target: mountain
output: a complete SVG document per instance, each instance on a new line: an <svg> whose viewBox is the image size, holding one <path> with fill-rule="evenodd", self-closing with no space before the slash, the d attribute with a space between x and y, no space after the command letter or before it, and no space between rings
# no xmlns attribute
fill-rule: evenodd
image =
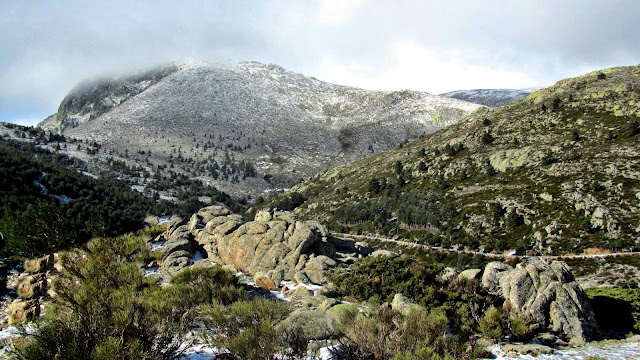
<svg viewBox="0 0 640 360"><path fill-rule="evenodd" d="M457 99L482 105L490 107L497 107L502 106L517 100L522 99L539 89L522 89L518 90L514 89L474 89L472 90L459 90L440 94L440 96Z"/></svg>
<svg viewBox="0 0 640 360"><path fill-rule="evenodd" d="M229 193L239 195L254 194L267 189L288 187L327 168L395 147L402 143L456 122L465 115L476 109L477 105L414 91L370 91L331 84L288 71L278 66L253 62L235 63L215 63L192 62L162 67L132 76L84 82L70 92L60 106L58 113L44 120L38 127L60 132L67 136L98 144L105 154L146 161L150 169L166 166L179 169L190 176L203 179Z"/></svg>
<svg viewBox="0 0 640 360"><path fill-rule="evenodd" d="M291 189L306 201L296 210L299 215L324 221L334 230L342 231L379 233L390 237L403 232L403 237L435 245L447 246L457 244L482 251L517 249L519 253L549 254L637 250L640 231L640 168L640 124L640 66L607 69L564 80L500 108L481 108L459 122L404 146L328 170Z"/></svg>

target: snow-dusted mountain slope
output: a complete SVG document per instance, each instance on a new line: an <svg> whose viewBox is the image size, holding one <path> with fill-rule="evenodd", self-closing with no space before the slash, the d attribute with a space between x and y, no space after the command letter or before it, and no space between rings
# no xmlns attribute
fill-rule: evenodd
<svg viewBox="0 0 640 360"><path fill-rule="evenodd" d="M224 188L229 182L246 189L225 189L231 192L284 187L332 166L395 147L402 143L456 122L464 115L476 109L478 105L415 91L397 91L393 92L371 91L331 84L277 67L254 62L233 63L191 62L161 68L136 76L84 84L73 90L62 103L58 113L40 124L44 129L61 130L66 135L99 143L106 149L134 154L151 152L156 159L167 161L177 158L194 160L189 166L206 167L206 161L214 160L219 164L252 164L258 170L254 180L226 174L214 182ZM207 171L202 171L201 176L207 178Z"/></svg>
<svg viewBox="0 0 640 360"><path fill-rule="evenodd" d="M440 95L445 97L458 99L490 107L498 107L524 98L537 90L532 88L533 89L483 89L463 90L459 90L441 94Z"/></svg>

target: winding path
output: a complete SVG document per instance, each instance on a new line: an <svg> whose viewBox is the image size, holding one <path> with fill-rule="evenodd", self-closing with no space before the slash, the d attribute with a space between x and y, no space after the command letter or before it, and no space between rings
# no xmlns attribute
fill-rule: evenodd
<svg viewBox="0 0 640 360"><path fill-rule="evenodd" d="M451 253L465 253L475 255L479 255L491 258L498 258L502 259L507 258L534 258L557 259L567 258L578 259L586 259L611 257L640 255L640 252L623 252L600 254L577 254L557 255L525 256L488 253L464 249L463 250L447 249L440 247L425 245L403 240L367 235L358 235L332 232L331 235L338 237L344 237L358 239L369 239L392 243L406 247L411 248L417 247L433 251L437 251Z"/></svg>

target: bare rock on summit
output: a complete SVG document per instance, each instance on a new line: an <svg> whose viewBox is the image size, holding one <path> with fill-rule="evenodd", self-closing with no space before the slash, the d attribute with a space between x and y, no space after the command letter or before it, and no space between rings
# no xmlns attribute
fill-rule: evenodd
<svg viewBox="0 0 640 360"><path fill-rule="evenodd" d="M532 319L542 328L558 334L565 338L572 344L583 344L595 335L597 328L593 311L587 295L574 279L572 274L565 262L542 259L534 259L517 265L515 269L506 273L499 281L503 296L511 305L515 315Z"/></svg>

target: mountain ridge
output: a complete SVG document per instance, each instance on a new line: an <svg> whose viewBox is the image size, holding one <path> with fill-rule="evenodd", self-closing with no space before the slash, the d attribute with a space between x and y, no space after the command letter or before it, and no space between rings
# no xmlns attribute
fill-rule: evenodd
<svg viewBox="0 0 640 360"><path fill-rule="evenodd" d="M440 94L439 95L444 97L453 98L478 104L490 107L497 107L509 104L514 101L522 99L542 88L529 88L527 89L481 89L459 90L449 92Z"/></svg>
<svg viewBox="0 0 640 360"><path fill-rule="evenodd" d="M70 94L61 105L59 113L38 125L44 129L61 131L65 135L98 143L108 150L121 152L127 150L130 157L138 153L152 153L149 160L152 165L177 165L175 158L190 159L191 169L220 168L221 163L238 167L250 165L256 170L253 178L241 172L228 172L197 170L192 174L207 180L227 192L253 193L275 188L286 188L327 168L390 148L455 122L479 105L408 90L391 92L371 91L332 84L286 70L279 66L254 62L232 63L191 62L164 67L133 79L121 79L77 93Z"/></svg>
<svg viewBox="0 0 640 360"><path fill-rule="evenodd" d="M459 122L397 149L374 155L324 172L291 189L309 198L297 211L300 215L331 223L334 230L375 232L391 234L404 230L404 236L433 244L456 244L474 249L516 250L533 254L560 254L597 248L601 251L637 248L639 227L638 208L640 172L637 165L640 161L638 142L640 107L640 66L606 69L563 81L500 108L480 108Z"/></svg>

